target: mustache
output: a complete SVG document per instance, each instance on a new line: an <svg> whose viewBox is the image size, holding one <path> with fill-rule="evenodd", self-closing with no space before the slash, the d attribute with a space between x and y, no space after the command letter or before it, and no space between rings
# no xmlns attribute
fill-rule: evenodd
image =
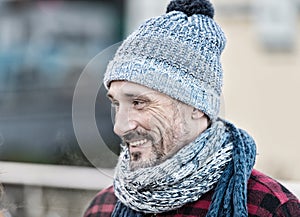
<svg viewBox="0 0 300 217"><path fill-rule="evenodd" d="M153 137L147 133L138 131L132 131L122 136L123 143L124 142L129 141L133 141L142 139L146 139L149 140L154 141Z"/></svg>

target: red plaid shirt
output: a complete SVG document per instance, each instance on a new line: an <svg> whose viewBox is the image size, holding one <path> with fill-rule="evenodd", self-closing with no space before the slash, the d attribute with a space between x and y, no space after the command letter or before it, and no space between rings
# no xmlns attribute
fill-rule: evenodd
<svg viewBox="0 0 300 217"><path fill-rule="evenodd" d="M273 179L255 170L254 169L248 182L248 211L250 217L259 217L257 216L267 217L271 216L278 217L300 217L300 201L290 192L283 186ZM110 187L100 192L99 192L90 205L85 214L84 217L110 217L114 209L117 199L114 194L113 187ZM198 201L191 203L185 205L179 209L155 215L148 214L144 217L152 216L161 217L197 217L206 216L213 194L212 190L201 197Z"/></svg>

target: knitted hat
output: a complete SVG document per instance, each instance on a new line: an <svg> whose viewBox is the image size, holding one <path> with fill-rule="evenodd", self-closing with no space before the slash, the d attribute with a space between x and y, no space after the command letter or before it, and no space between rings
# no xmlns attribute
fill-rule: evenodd
<svg viewBox="0 0 300 217"><path fill-rule="evenodd" d="M201 110L213 120L217 118L219 112L223 73L220 60L220 56L225 46L226 41L224 33L217 23L213 20L214 10L210 2L206 0L175 0L170 2L166 14L148 20L143 24L124 41L116 53L113 59L108 65L104 78L104 83L107 89L111 81L120 80L124 80L134 82L153 89Z"/></svg>

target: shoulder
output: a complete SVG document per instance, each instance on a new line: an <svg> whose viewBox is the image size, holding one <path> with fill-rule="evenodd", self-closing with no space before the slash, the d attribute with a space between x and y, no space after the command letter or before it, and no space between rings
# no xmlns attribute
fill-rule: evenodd
<svg viewBox="0 0 300 217"><path fill-rule="evenodd" d="M300 216L300 205L299 201L295 195L294 195L281 184L275 180L256 170L253 171L248 182L248 207L249 215L258 216Z"/></svg>
<svg viewBox="0 0 300 217"><path fill-rule="evenodd" d="M101 217L110 217L112 212L113 212L117 199L114 193L113 187L112 186L99 192L91 202L84 215L84 217L99 217L101 212Z"/></svg>

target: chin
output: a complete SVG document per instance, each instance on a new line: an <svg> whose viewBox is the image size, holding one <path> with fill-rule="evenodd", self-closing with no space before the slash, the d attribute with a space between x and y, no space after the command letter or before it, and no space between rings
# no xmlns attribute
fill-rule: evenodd
<svg viewBox="0 0 300 217"><path fill-rule="evenodd" d="M150 152L152 153L147 153L137 152L131 153L130 166L131 171L134 171L141 168L146 168L153 167L161 163L166 159L164 154L155 150L154 150Z"/></svg>
<svg viewBox="0 0 300 217"><path fill-rule="evenodd" d="M139 160L131 161L130 163L130 167L131 171L134 171L139 169L144 168L152 167L158 164L159 163L155 160L151 159L147 159L145 160L141 159Z"/></svg>

